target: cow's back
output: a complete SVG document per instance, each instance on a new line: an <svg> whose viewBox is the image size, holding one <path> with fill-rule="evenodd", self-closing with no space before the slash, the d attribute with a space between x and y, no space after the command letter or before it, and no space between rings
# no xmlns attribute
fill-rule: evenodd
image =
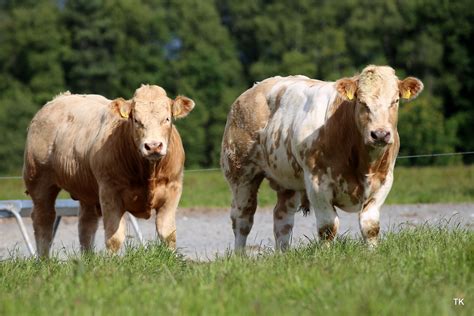
<svg viewBox="0 0 474 316"><path fill-rule="evenodd" d="M67 93L57 97L45 105L34 117L29 127L25 151L24 177L27 185L29 181L33 182L38 176L49 177L50 182L69 191L77 191L76 187L81 185L80 191L94 191L95 183L91 172L89 156L93 145L97 142L97 138L108 128L107 118L109 114L108 107L110 100L98 95L71 95Z"/></svg>
<svg viewBox="0 0 474 316"><path fill-rule="evenodd" d="M262 132L272 119L276 109L274 104L279 101L282 96L274 93L276 87L309 80L306 76L296 76L284 77L276 76L265 80L256 84L239 96L232 105L228 116L222 143L221 164L225 173L227 178L231 181L238 181L238 176L245 172L244 168L251 162L260 164L263 158L263 153L260 149Z"/></svg>
<svg viewBox="0 0 474 316"><path fill-rule="evenodd" d="M258 165L264 172L266 176L281 186L287 186L291 189L300 190L305 187L301 177L302 173L303 163L300 151L304 140L324 124L328 108L335 96L334 83L310 79L304 76L290 76L288 77L275 77L264 80L242 94L233 104L228 119L224 136L222 154L222 164L227 177L231 179L233 175L242 174L243 170L237 170L244 168L251 162Z"/></svg>

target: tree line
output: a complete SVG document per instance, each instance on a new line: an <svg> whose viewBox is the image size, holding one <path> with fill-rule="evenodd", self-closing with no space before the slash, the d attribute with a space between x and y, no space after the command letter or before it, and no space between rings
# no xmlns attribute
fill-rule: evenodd
<svg viewBox="0 0 474 316"><path fill-rule="evenodd" d="M399 128L401 139L401 155L474 150L474 138L471 129L474 125L473 90L474 83L473 64L474 59L473 44L474 8L471 0L446 1L440 0L388 0L384 1L354 0L58 0L0 0L0 136L0 174L16 172L21 168L27 126L35 112L44 104L62 91L100 94L110 98L130 98L141 83L153 83L162 86L172 98L180 93L194 99L197 105L191 115L177 123L186 149L188 167L209 167L218 165L221 138L230 105L236 97L255 82L274 75L302 74L317 79L334 80L344 76L351 76L368 64L387 64L395 68L400 78L410 74L424 81L425 90L416 101L400 105ZM461 157L402 159L399 164L417 165L459 163ZM473 157L464 156L464 162L473 162Z"/></svg>

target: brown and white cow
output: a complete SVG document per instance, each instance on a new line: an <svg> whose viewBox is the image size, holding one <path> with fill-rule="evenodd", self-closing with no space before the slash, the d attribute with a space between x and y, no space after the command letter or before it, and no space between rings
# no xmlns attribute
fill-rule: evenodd
<svg viewBox="0 0 474 316"><path fill-rule="evenodd" d="M121 98L112 101L98 95L80 95L62 94L45 105L34 117L29 127L25 152L23 176L27 190L34 204L32 217L37 247L39 256L48 256L52 240L53 223L55 219L55 200L61 188L68 191L72 198L80 201L79 224L79 238L82 251L92 250L99 217L103 215L107 250L117 252L123 243L125 236L124 212L127 211L140 218L150 218L152 209L157 211L156 226L159 238L171 248L175 248L176 238L175 214L182 191L183 165L185 157L180 135L172 123L173 119L185 117L194 108L194 101L180 95L174 100L168 98L164 89L155 85L142 85L135 93L133 99L127 101Z"/></svg>
<svg viewBox="0 0 474 316"><path fill-rule="evenodd" d="M423 89L422 81L412 77L401 80L397 78L393 69L387 66L371 66L366 67L359 75L330 82L315 80L304 76L272 77L257 84L242 94L233 104L229 113L222 144L221 164L233 195L231 210L232 225L235 237L235 247L237 251L245 247L247 237L252 227L254 214L257 206L257 191L263 179L267 177L272 188L277 191L278 201L274 209L274 233L277 249L286 249L289 245L294 222L294 215L299 207L308 210L310 206L315 212L319 237L326 241L332 240L337 233L339 222L336 207L345 211L359 213L359 221L363 238L371 245L376 245L379 232L379 211L392 186L394 165L399 148L397 122L399 98L410 100L416 97Z"/></svg>

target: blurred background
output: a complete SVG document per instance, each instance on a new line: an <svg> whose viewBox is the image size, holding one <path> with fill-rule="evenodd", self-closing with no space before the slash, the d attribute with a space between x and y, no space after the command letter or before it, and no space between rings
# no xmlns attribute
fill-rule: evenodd
<svg viewBox="0 0 474 316"><path fill-rule="evenodd" d="M110 98L130 98L141 83L155 83L166 89L171 98L180 93L196 100L196 108L189 116L178 123L186 151L188 168L218 167L221 137L230 105L236 97L255 82L274 75L302 74L317 79L330 80L353 75L367 64L387 64L395 68L400 79L410 74L419 78L425 83L425 90L416 101L400 105L399 131L401 138L401 155L474 151L474 72L474 47L473 43L474 5L473 0L387 0L383 1L327 0L120 0L0 0L0 175L16 175L20 173L27 126L36 111L46 102L62 91L100 94ZM398 160L397 165L448 165L474 162L474 155L431 157Z"/></svg>

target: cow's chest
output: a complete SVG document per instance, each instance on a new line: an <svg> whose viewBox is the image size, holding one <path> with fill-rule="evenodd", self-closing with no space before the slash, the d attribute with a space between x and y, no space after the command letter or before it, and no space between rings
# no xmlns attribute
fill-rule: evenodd
<svg viewBox="0 0 474 316"><path fill-rule="evenodd" d="M353 184L348 184L344 181L342 185L334 185L332 189L332 197L333 195L332 204L335 206L345 211L350 212L358 212L362 209L363 201L365 200L363 192L364 188L359 185Z"/></svg>
<svg viewBox="0 0 474 316"><path fill-rule="evenodd" d="M143 187L134 187L126 189L122 192L122 197L124 205L126 210L131 213L135 216L140 218L144 218L148 219L151 215L151 208L147 192L148 192L147 188Z"/></svg>
<svg viewBox="0 0 474 316"><path fill-rule="evenodd" d="M353 175L347 175L345 176L339 176L333 179L327 189L332 193L332 204L341 209L348 212L360 212L366 203L377 189L379 186L369 177L358 178Z"/></svg>

